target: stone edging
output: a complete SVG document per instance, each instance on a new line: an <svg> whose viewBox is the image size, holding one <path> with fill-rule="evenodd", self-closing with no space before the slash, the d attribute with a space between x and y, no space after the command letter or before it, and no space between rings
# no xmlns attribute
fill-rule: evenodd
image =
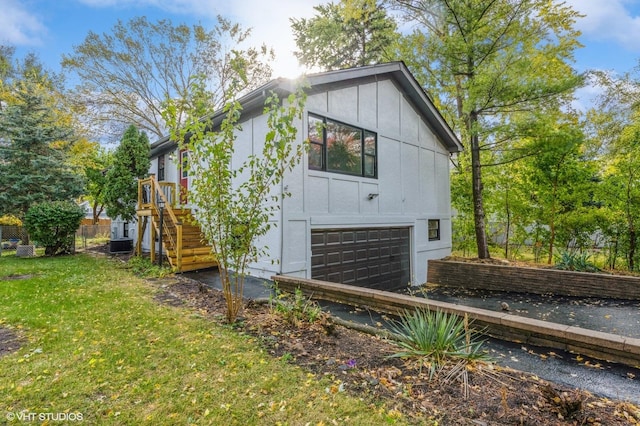
<svg viewBox="0 0 640 426"><path fill-rule="evenodd" d="M517 316L511 314L481 309L378 290L308 279L277 275L272 277L280 289L293 292L297 287L305 294L315 298L358 306L366 306L376 311L395 315L406 309L419 308L438 309L448 313L461 316L468 314L474 321L474 325L486 329L487 334L501 339L564 350L600 359L622 363L634 367L640 366L640 339L625 337L607 333Z"/></svg>

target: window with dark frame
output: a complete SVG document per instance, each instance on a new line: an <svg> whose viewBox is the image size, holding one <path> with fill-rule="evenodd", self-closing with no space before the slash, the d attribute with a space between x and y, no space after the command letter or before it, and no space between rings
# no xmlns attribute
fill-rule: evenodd
<svg viewBox="0 0 640 426"><path fill-rule="evenodd" d="M310 169L374 178L377 178L377 134L373 132L313 114L308 114L308 128L309 150L308 156Z"/></svg>
<svg viewBox="0 0 640 426"><path fill-rule="evenodd" d="M157 177L158 181L164 181L165 179L165 155L163 154L158 157L158 170Z"/></svg>
<svg viewBox="0 0 640 426"><path fill-rule="evenodd" d="M187 151L182 151L180 155L181 155L181 177L185 180L188 176L188 162L189 152Z"/></svg>
<svg viewBox="0 0 640 426"><path fill-rule="evenodd" d="M123 238L128 238L129 236L129 224L128 222L124 222L123 225Z"/></svg>
<svg viewBox="0 0 640 426"><path fill-rule="evenodd" d="M429 219L428 222L428 237L429 241L435 241L440 240L440 220L438 219Z"/></svg>

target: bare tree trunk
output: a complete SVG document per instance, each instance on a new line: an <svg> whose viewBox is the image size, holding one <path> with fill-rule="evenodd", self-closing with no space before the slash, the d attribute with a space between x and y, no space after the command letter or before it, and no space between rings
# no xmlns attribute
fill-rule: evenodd
<svg viewBox="0 0 640 426"><path fill-rule="evenodd" d="M509 249L510 235L511 219L511 215L509 199L509 188L507 187L505 191L505 196L506 218L507 220L505 234L505 259L509 260Z"/></svg>
<svg viewBox="0 0 640 426"><path fill-rule="evenodd" d="M637 237L635 229L631 228L628 233L629 243L628 259L629 271L635 271L635 262L634 260L636 248L636 241Z"/></svg>
<svg viewBox="0 0 640 426"><path fill-rule="evenodd" d="M479 139L474 129L478 120L477 114L473 112L469 115L468 128L470 136L471 152L472 182L474 221L476 236L477 250L478 258L482 259L486 259L490 258L485 223L485 215L483 199L483 188L481 170L480 152Z"/></svg>
<svg viewBox="0 0 640 426"><path fill-rule="evenodd" d="M636 248L636 241L637 237L632 214L631 207L631 202L632 198L631 189L633 184L633 180L634 174L629 172L629 178L627 183L626 192L626 210L627 224L629 244L628 255L628 267L629 271L635 271L635 262L634 260Z"/></svg>

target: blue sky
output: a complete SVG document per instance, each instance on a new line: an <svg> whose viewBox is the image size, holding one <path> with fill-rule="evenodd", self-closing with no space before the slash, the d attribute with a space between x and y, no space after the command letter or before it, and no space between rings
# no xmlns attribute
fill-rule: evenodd
<svg viewBox="0 0 640 426"><path fill-rule="evenodd" d="M35 52L47 66L55 71L59 70L60 55L71 53L74 45L81 44L89 30L99 33L109 32L118 19L125 21L135 16L145 15L151 20L167 18L176 23L200 23L206 26L212 26L218 13L247 28L252 27L253 45L265 43L276 50L275 75L291 77L299 74L300 70L292 53L295 48L288 17L309 17L313 15L313 6L324 1L320 0L0 0L0 43L17 46L19 56L27 52ZM585 47L577 51L575 67L579 72L591 69L609 70L615 73L623 73L631 70L638 65L640 57L640 0L565 0L575 9L585 15L578 23L578 27L583 33L580 40ZM582 97L598 91L592 88L583 89Z"/></svg>

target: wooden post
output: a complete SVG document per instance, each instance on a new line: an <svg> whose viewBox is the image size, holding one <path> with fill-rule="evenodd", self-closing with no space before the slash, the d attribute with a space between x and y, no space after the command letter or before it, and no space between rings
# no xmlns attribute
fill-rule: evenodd
<svg viewBox="0 0 640 426"><path fill-rule="evenodd" d="M142 220L146 220L146 217L138 216L137 219L137 226L136 243L136 247L135 252L136 256L141 256L141 248L143 235L142 234L143 231Z"/></svg>
<svg viewBox="0 0 640 426"><path fill-rule="evenodd" d="M182 223L178 222L176 225L176 265L178 272L182 272L182 248L183 244L182 233Z"/></svg>
<svg viewBox="0 0 640 426"><path fill-rule="evenodd" d="M150 260L152 264L155 262L155 257L156 249L155 245L156 243L155 241L156 235L153 217L152 215L152 223L150 227L150 235L151 243L150 256Z"/></svg>

